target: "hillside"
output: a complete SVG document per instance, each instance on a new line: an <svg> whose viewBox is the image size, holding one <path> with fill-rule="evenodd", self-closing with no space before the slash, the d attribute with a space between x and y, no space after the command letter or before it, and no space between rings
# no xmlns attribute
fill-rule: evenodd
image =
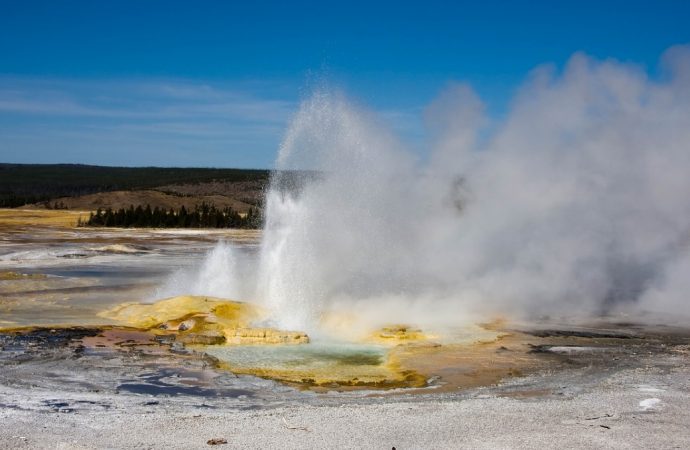
<svg viewBox="0 0 690 450"><path fill-rule="evenodd" d="M261 203L263 188L267 183L270 174L269 170L204 168L112 167L65 164L51 164L45 165L0 163L0 207L16 207L28 205L40 206L60 202L69 208L89 208L95 206L121 205L128 206L147 199L161 204L150 203L152 207L180 206L208 201L205 197L212 196L219 206L257 205ZM96 205L101 200L103 205Z"/></svg>
<svg viewBox="0 0 690 450"><path fill-rule="evenodd" d="M255 208L256 206L225 195L173 195L155 190L135 190L131 191L123 191L105 192L75 197L61 197L48 203L51 208L59 204L59 209L78 210L96 210L97 208L112 209L128 208L129 206L148 205L152 208L171 209L179 209L183 206L188 210L204 203L221 208L230 207L237 212L244 213L248 212L249 208ZM46 205L41 203L24 206L33 209L46 209Z"/></svg>
<svg viewBox="0 0 690 450"><path fill-rule="evenodd" d="M247 212L250 207L260 207L263 199L263 192L270 174L268 170L232 169L179 168L146 167L142 168L112 167L60 164L56 165L0 164L0 207L25 207L38 209L59 207L69 209L94 210L100 207L116 209L148 204L153 208L178 209L183 206L188 209L203 203L214 205L219 208L230 207L241 213Z"/></svg>

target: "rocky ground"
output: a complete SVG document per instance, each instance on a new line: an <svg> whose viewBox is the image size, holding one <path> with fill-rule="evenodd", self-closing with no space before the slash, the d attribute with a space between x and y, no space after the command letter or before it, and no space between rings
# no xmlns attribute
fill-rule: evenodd
<svg viewBox="0 0 690 450"><path fill-rule="evenodd" d="M0 343L0 446L7 448L205 448L212 444L237 448L690 448L690 348L687 334L678 330L639 330L626 337L579 331L547 329L532 330L544 343L531 350L557 363L529 375L505 379L498 384L473 388L382 391L332 392L318 393L251 376L239 376L215 369L213 360L173 342L150 343L134 330L76 328L68 329L43 329L3 334ZM562 343L576 338L580 345Z"/></svg>
<svg viewBox="0 0 690 450"><path fill-rule="evenodd" d="M121 306L122 302L142 300L153 282L164 284L172 272L177 278L194 269L217 240L228 239L241 257L251 258L258 241L256 233L144 230L86 230L70 228L79 216L73 211L12 211L0 215L0 326L5 328L0 334L0 448L206 448L211 445L232 448L690 448L690 331L681 327L638 325L611 319L575 327L571 317L559 323L524 324L496 323L484 330L472 329L474 342L438 339L413 328L387 327L369 337L388 350L380 358L322 355L332 366L387 364L391 374L413 373L423 378L411 388L381 389L325 380L319 385L285 380L285 373L258 373L250 366L240 374L236 363L221 364L198 346L198 336L225 338L226 344L258 337L251 333L237 334L245 325L225 323L218 310L176 310L166 303ZM165 314L146 324L132 320L153 315L151 309ZM672 323L649 318L646 323Z"/></svg>

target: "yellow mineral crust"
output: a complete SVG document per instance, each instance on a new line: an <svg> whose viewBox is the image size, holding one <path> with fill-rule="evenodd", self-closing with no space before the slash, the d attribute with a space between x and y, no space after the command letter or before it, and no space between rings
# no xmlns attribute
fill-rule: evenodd
<svg viewBox="0 0 690 450"><path fill-rule="evenodd" d="M365 365L341 363L325 364L319 367L310 367L306 369L298 367L247 367L224 363L219 366L238 374L247 374L280 381L316 387L337 388L352 387L399 388L424 387L426 383L426 377L412 370L402 370L397 362L387 362L377 365Z"/></svg>
<svg viewBox="0 0 690 450"><path fill-rule="evenodd" d="M250 363L233 364L221 362L221 366L235 373L246 374L323 389L378 388L416 388L426 386L426 377L414 370L401 366L398 358L386 350L380 360L376 358L345 356L341 358L322 357L319 361L302 364L292 364L254 365ZM227 343L241 345L278 343L283 344L296 343L308 343L310 338L304 333L255 328L239 329L226 331ZM404 325L388 326L368 335L364 342L377 345L394 346L400 344L426 343L431 337L416 328Z"/></svg>
<svg viewBox="0 0 690 450"><path fill-rule="evenodd" d="M196 327L201 327L205 324L212 324L222 328L248 327L251 322L261 317L261 311L256 307L250 304L203 296L178 296L149 304L135 303L126 303L99 314L102 317L117 321L137 328L148 329L161 326L161 328L177 330L181 323L192 319L194 324L188 322L182 331Z"/></svg>
<svg viewBox="0 0 690 450"><path fill-rule="evenodd" d="M270 328L254 328L252 323L262 318L263 312L257 307L251 304L205 296L178 296L149 304L127 303L101 313L100 316L140 329L152 330L157 333L175 333L177 341L187 344L212 345L223 344L243 345L250 344L303 344L309 342L309 338L304 332L278 330Z"/></svg>
<svg viewBox="0 0 690 450"><path fill-rule="evenodd" d="M226 329L225 332L226 343L231 344L245 345L250 344L304 344L309 343L309 339L308 335L302 332L286 331L269 328L239 328L235 329Z"/></svg>
<svg viewBox="0 0 690 450"><path fill-rule="evenodd" d="M387 345L395 345L407 343L427 341L436 337L423 333L420 329L407 325L391 325L382 328L369 335L366 340L368 342Z"/></svg>
<svg viewBox="0 0 690 450"><path fill-rule="evenodd" d="M28 274L11 271L0 271L0 281L29 280L44 279L48 277L44 274Z"/></svg>

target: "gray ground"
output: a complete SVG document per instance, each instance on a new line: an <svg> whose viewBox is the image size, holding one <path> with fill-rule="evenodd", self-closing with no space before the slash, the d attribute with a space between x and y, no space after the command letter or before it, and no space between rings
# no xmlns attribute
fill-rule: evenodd
<svg viewBox="0 0 690 450"><path fill-rule="evenodd" d="M314 394L289 388L270 381L213 372L199 355L182 354L179 360L170 360L170 356L148 356L142 353L104 350L98 354L83 351L73 343L46 341L40 344L4 342L5 358L0 363L0 447L14 448L208 448L207 440L219 437L228 441L219 448L664 448L690 448L690 368L687 344L638 347L609 353L612 364L601 364L600 352L570 348L563 368L527 377L515 378L501 385L453 393L374 395L359 393Z"/></svg>
<svg viewBox="0 0 690 450"><path fill-rule="evenodd" d="M548 370L490 387L441 393L438 386L413 395L402 392L382 394L369 392L317 394L292 388L272 381L214 370L213 361L168 342L157 347L127 343L115 348L82 345L81 337L97 334L99 330L43 330L27 336L0 334L0 448L209 448L207 441L215 438L228 440L219 448L422 448L690 448L690 333L667 328L637 329L626 324L616 327L614 335L541 333L544 345L520 350L544 358ZM130 230L64 231L30 229L0 232L0 269L49 275L46 280L4 281L0 289L0 323L25 324L92 323L81 319L90 317L107 306L131 297L153 280L160 280L184 262L192 264L221 236ZM115 243L142 245L149 250L140 255L102 254L92 248ZM255 240L222 235L242 247L256 245Z"/></svg>

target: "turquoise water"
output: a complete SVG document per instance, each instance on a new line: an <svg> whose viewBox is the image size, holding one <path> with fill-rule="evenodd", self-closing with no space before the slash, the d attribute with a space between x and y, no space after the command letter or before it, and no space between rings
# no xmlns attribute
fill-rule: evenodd
<svg viewBox="0 0 690 450"><path fill-rule="evenodd" d="M234 346L209 346L204 348L205 352L233 366L266 369L274 369L278 368L304 370L316 370L329 367L362 366L378 367L385 362L385 356L386 348L381 346L335 342L313 342L308 344L287 346L283 345L268 346L264 345Z"/></svg>

